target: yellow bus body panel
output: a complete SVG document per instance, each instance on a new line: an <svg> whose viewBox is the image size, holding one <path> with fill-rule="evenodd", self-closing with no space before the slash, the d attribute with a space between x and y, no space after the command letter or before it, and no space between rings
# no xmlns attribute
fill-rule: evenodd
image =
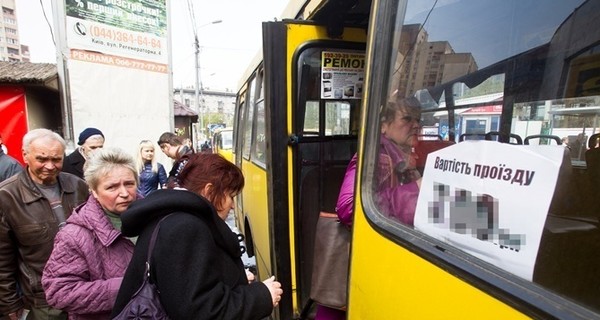
<svg viewBox="0 0 600 320"><path fill-rule="evenodd" d="M242 169L245 179L245 186L242 191L243 209L244 216L248 217L249 222L252 233L253 241L255 248L255 258L259 273L258 277L261 281L266 279L272 275L270 254L271 250L269 236L270 236L268 216L268 196L266 171L262 168L244 158L242 161Z"/></svg>
<svg viewBox="0 0 600 320"><path fill-rule="evenodd" d="M220 149L216 152L219 154L229 161L230 162L234 163L233 156L233 154L232 149Z"/></svg>
<svg viewBox="0 0 600 320"><path fill-rule="evenodd" d="M381 235L369 225L363 212L361 203L357 196L356 202L351 249L351 268L349 280L349 302L348 319L376 319L380 320L419 319L529 319L520 312L411 252Z"/></svg>

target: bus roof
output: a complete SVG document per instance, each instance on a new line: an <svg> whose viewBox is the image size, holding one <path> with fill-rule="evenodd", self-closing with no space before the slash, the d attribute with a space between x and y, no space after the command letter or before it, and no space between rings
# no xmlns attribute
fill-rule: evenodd
<svg viewBox="0 0 600 320"><path fill-rule="evenodd" d="M283 20L287 19L302 20L312 20L327 24L331 23L330 15L332 11L338 11L343 18L337 22L339 23L365 27L368 25L369 14L372 0L290 0L286 7L279 17L274 20ZM262 61L262 48L260 48L239 80L237 90L239 91L244 84Z"/></svg>

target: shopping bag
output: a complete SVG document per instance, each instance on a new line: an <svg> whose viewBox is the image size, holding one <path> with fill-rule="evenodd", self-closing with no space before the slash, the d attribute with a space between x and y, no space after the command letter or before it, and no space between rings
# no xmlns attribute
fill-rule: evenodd
<svg viewBox="0 0 600 320"><path fill-rule="evenodd" d="M344 310L346 309L350 238L350 231L348 227L339 222L337 215L333 213L321 212L317 223L315 236L313 269L311 283L311 288L310 297L319 304L327 307Z"/></svg>

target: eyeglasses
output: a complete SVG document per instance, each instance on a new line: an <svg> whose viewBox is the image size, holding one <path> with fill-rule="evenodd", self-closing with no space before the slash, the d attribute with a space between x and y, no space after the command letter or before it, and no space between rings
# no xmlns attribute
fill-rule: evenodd
<svg viewBox="0 0 600 320"><path fill-rule="evenodd" d="M420 117L416 117L409 115L405 115L407 116L404 116L400 119L406 123L410 123L414 121L415 122L418 124L420 124L422 120L421 119Z"/></svg>

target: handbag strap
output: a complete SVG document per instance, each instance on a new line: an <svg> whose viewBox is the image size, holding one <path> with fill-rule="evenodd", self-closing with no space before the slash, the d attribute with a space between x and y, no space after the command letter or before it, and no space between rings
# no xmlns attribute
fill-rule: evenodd
<svg viewBox="0 0 600 320"><path fill-rule="evenodd" d="M171 215L170 213L162 218L161 219L156 225L151 236L148 248L147 258L145 263L145 267L144 280L148 279L150 276L150 262L152 254L156 241L161 222Z"/></svg>
<svg viewBox="0 0 600 320"><path fill-rule="evenodd" d="M335 213L324 212L320 212L320 217L327 218L331 218L338 219L338 215Z"/></svg>

